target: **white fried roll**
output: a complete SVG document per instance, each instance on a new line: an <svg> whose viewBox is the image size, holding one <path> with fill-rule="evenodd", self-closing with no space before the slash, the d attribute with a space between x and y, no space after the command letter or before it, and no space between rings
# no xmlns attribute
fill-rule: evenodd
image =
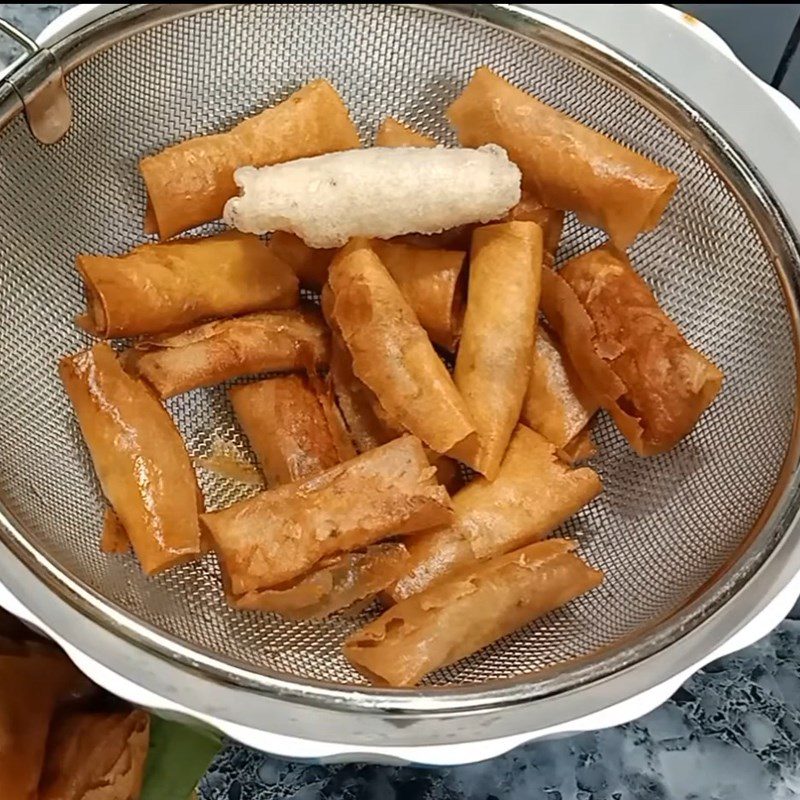
<svg viewBox="0 0 800 800"><path fill-rule="evenodd" d="M242 167L233 176L242 193L225 204L224 221L241 231L261 234L278 230L292 232L313 248L341 247L352 237L389 238L410 233L434 234L468 223L484 223L501 217L520 200L520 171L502 148L491 144L475 149L453 148L381 147L333 153L260 168Z"/></svg>

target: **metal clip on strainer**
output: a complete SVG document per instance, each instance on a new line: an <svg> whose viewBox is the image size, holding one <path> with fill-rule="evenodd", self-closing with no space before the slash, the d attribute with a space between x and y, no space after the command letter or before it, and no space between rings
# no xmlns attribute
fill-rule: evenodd
<svg viewBox="0 0 800 800"><path fill-rule="evenodd" d="M7 21L0 19L0 31L8 35L26 50L27 54L13 64L6 72L2 80L11 86L21 101L31 132L42 144L52 144L60 140L66 133L72 121L72 106L64 85L63 71L57 58L47 48L40 48L37 43Z"/></svg>
<svg viewBox="0 0 800 800"><path fill-rule="evenodd" d="M201 719L257 747L292 756L372 757L447 762L478 760L540 735L617 723L651 708L702 662L767 630L796 595L800 554L797 427L798 253L794 224L800 217L800 133L760 82L727 55L707 44L677 13L647 5L584 5L150 4L91 9L92 19L73 14L69 33L50 31L41 48L6 24L1 27L30 51L0 82L0 557L0 601L51 633L97 681L135 701ZM650 156L681 175L681 186L660 227L636 241L631 257L673 319L727 373L723 393L692 436L676 450L657 458L639 459L606 421L597 430L604 495L563 530L580 533L582 553L608 575L602 589L531 627L429 678L420 689L391 691L367 686L340 655L340 642L364 617L300 623L227 608L213 557L146 580L132 560L104 557L97 547L102 509L93 471L56 373L57 359L88 342L71 322L85 301L72 263L77 252L120 252L141 241L145 197L136 166L140 157L188 136L218 130L281 99L307 80L323 75L339 88L367 142L388 113L449 144L455 141L442 112L482 62L588 124ZM171 399L168 404L193 456L206 455L220 437L247 451L221 386ZM227 505L249 489L202 469L199 476L210 507ZM560 254L564 259L599 243L602 235L569 219Z"/></svg>

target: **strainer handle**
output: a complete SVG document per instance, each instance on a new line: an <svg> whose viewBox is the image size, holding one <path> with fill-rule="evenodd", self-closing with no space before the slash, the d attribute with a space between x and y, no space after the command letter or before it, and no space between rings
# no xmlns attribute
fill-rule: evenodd
<svg viewBox="0 0 800 800"><path fill-rule="evenodd" d="M46 48L42 48L32 39L9 22L0 17L0 31L26 49L26 54L12 63L10 67L0 74L0 89L5 82L16 94L22 105L31 132L42 144L51 144L60 140L66 133L72 123L72 107L64 85L62 68L57 58Z"/></svg>

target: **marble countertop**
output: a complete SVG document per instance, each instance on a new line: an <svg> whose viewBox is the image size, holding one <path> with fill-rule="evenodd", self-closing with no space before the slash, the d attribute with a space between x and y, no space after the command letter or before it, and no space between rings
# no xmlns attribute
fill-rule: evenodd
<svg viewBox="0 0 800 800"><path fill-rule="evenodd" d="M496 800L756 800L800 798L800 604L778 630L753 647L712 664L685 684L667 704L636 722L616 728L525 746L497 759L470 766L440 769L401 768L359 764L325 766L286 762L231 743L220 753L200 785L201 800ZM30 5L0 3L0 15L33 35L70 4ZM0 64L9 61L17 52L4 41L0 43ZM762 5L760 9L781 8Z"/></svg>

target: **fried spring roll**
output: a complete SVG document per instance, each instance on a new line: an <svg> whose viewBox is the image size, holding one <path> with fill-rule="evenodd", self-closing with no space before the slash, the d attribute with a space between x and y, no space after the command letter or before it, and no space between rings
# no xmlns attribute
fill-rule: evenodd
<svg viewBox="0 0 800 800"><path fill-rule="evenodd" d="M411 537L406 542L411 558L408 572L389 593L393 601L401 600L425 589L450 572L467 566L476 559L483 559L505 553L543 538L597 496L602 488L598 475L589 468L572 469L559 459L553 446L540 435L521 425L515 431L499 473L493 482L479 477L453 496L455 520L448 528Z"/></svg>
<svg viewBox="0 0 800 800"><path fill-rule="evenodd" d="M352 359L354 374L372 390L389 417L420 438L436 452L467 459L475 447L475 427L464 402L416 316L384 265L363 239L352 241L333 261L329 279L334 301L332 317L342 335Z"/></svg>
<svg viewBox="0 0 800 800"><path fill-rule="evenodd" d="M561 292L566 305L554 315L564 332L562 337L572 362L599 403L609 410L618 426L637 452L643 455L658 454L670 449L689 433L720 390L723 373L703 355L689 345L675 324L661 309L647 284L633 269L625 255L606 245L568 262L559 274L584 312L576 310L568 292Z"/></svg>
<svg viewBox="0 0 800 800"><path fill-rule="evenodd" d="M110 507L106 507L104 518L100 549L103 553L110 554L125 554L129 552L130 548L130 542L126 533L118 517Z"/></svg>
<svg viewBox="0 0 800 800"><path fill-rule="evenodd" d="M328 272L331 261L336 252L336 249L314 249L305 244L301 239L293 234L282 231L276 231L270 237L267 243L267 248L291 267L302 286L319 291L327 280Z"/></svg>
<svg viewBox="0 0 800 800"><path fill-rule="evenodd" d="M529 381L539 301L542 258L542 234L538 225L531 222L509 222L478 228L473 233L467 306L461 342L455 364L454 380L476 425L479 445L471 465L490 480L496 476L511 435L518 420Z"/></svg>
<svg viewBox="0 0 800 800"><path fill-rule="evenodd" d="M206 319L231 316L260 310L289 308L297 305L299 296L298 281L290 267L271 253L257 237L231 231L200 239L141 245L123 256L77 255L77 266L86 287L87 312L75 321L93 335L108 338L149 335L184 329Z"/></svg>
<svg viewBox="0 0 800 800"><path fill-rule="evenodd" d="M414 436L404 436L328 470L317 477L264 492L217 512L203 515L202 520L212 536L232 595L237 596L255 590L273 588L296 578L325 558L338 553L363 548L395 534L409 533L449 523L452 518L451 501L444 488L437 485L420 441Z"/></svg>
<svg viewBox="0 0 800 800"><path fill-rule="evenodd" d="M279 372L326 367L329 359L329 332L320 314L314 309L255 313L237 318L213 321L187 331L169 336L140 342L127 352L126 366L148 382L163 399L200 387L217 384L236 377L266 372Z"/></svg>
<svg viewBox="0 0 800 800"><path fill-rule="evenodd" d="M201 551L198 515L202 505L195 474L182 439L167 411L144 384L127 374L108 345L98 344L89 350L62 359L59 370L64 385L73 405L103 492L126 532L144 571L151 574L197 557Z"/></svg>
<svg viewBox="0 0 800 800"><path fill-rule="evenodd" d="M68 698L71 692L83 686L85 679L63 653L39 648L32 650L21 644L15 653L0 654L0 796L5 800L35 800L45 757L47 741L52 718L57 706Z"/></svg>
<svg viewBox="0 0 800 800"><path fill-rule="evenodd" d="M376 240L372 242L372 248L391 275L400 290L433 342L452 352L460 336L463 316L463 302L466 253L451 250L419 248L406 244Z"/></svg>
<svg viewBox="0 0 800 800"><path fill-rule="evenodd" d="M334 393L352 441L357 451L363 453L397 438L403 431L400 427L388 419L387 415L381 410L376 397L353 373L352 360L348 351L340 337L334 334L332 338L331 360L329 376Z"/></svg>
<svg viewBox="0 0 800 800"><path fill-rule="evenodd" d="M131 800L140 796L149 744L149 715L144 711L137 709L123 712L71 713L56 722L50 735L47 754L37 800Z"/></svg>
<svg viewBox="0 0 800 800"><path fill-rule="evenodd" d="M640 232L650 230L657 225L677 186L678 176L643 156L580 123L515 87L486 67L479 67L464 91L448 109L447 116L456 129L462 146L474 147L490 142L503 146L523 173L523 186L548 208L574 211L585 224L603 228L617 247L626 249Z"/></svg>
<svg viewBox="0 0 800 800"><path fill-rule="evenodd" d="M539 433L559 449L564 449L585 429L598 408L595 402L571 365L564 357L545 327L539 326L537 330L531 375L521 414L522 421L532 429ZM584 452L582 448L576 454Z"/></svg>
<svg viewBox="0 0 800 800"><path fill-rule="evenodd" d="M281 103L243 121L225 133L194 137L141 160L139 167L145 183L160 237L164 239L194 227L220 218L226 201L238 192L232 175L236 169L246 165L263 166L361 146L357 131L350 119L347 108L334 88L326 80L316 80L298 90Z"/></svg>
<svg viewBox="0 0 800 800"><path fill-rule="evenodd" d="M373 597L396 581L407 565L408 554L403 544L383 543L367 547L364 551L342 553L331 558L329 562L321 562L318 569L301 577L286 587L249 592L237 597L228 598L236 609L276 612L290 619L313 619L322 618L365 599Z"/></svg>
<svg viewBox="0 0 800 800"><path fill-rule="evenodd" d="M530 193L523 191L520 202L509 211L506 217L507 221L527 221L537 223L542 230L543 240L543 254L548 263L553 263L559 245L563 229L564 219L564 211L546 207Z"/></svg>
<svg viewBox="0 0 800 800"><path fill-rule="evenodd" d="M375 147L434 147L438 144L435 139L419 132L407 125L391 117L386 117L381 124L376 135L375 142Z"/></svg>
<svg viewBox="0 0 800 800"><path fill-rule="evenodd" d="M293 375L230 387L229 394L235 414L257 457L268 485L272 487L310 478L356 455L339 417L330 406L330 401L312 387L307 379Z"/></svg>
<svg viewBox="0 0 800 800"><path fill-rule="evenodd" d="M575 542L553 538L473 566L411 598L399 603L347 639L343 653L355 667L375 682L397 686L413 686L430 672L458 661L598 586L602 581L602 573L586 564L573 553Z"/></svg>

